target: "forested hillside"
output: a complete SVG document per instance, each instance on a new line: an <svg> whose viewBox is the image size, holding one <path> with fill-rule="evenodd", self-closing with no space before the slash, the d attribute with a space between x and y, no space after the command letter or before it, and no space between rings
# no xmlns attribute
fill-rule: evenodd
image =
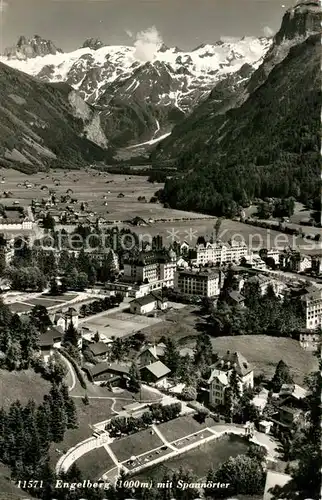
<svg viewBox="0 0 322 500"><path fill-rule="evenodd" d="M256 197L264 198L268 196L285 197L292 196L305 203L318 199L320 194L320 104L321 88L320 67L321 35L313 34L304 38L297 37L285 58L273 65L272 54L268 55L262 66L253 75L247 86L248 95L241 105L233 106L226 112L213 112L207 115L204 120L195 121L196 111L190 119L191 128L185 123L187 134L178 148L179 154L172 161L180 173L166 182L163 199L175 208L218 214L234 215L237 205L246 205ZM170 159L173 153L169 153L171 137L159 145L153 157L155 164ZM312 16L317 20L316 13L306 12L306 19ZM281 27L285 33L285 19ZM288 39L284 44L290 44Z"/></svg>

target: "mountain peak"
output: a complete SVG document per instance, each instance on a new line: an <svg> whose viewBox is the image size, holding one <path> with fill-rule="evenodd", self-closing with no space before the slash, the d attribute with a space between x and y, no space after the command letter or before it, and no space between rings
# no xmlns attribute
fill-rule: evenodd
<svg viewBox="0 0 322 500"><path fill-rule="evenodd" d="M39 56L43 57L49 54L55 55L58 53L64 53L61 49L57 48L51 40L44 39L38 35L34 35L32 38L28 39L23 35L19 37L16 45L5 49L4 54L8 59L14 59L25 60L30 58L34 58Z"/></svg>
<svg viewBox="0 0 322 500"><path fill-rule="evenodd" d="M290 40L298 38L305 38L311 34L318 33L320 32L321 22L321 13L319 3L317 0L300 0L292 7L285 12L280 29L275 36L275 43L279 44L284 40Z"/></svg>
<svg viewBox="0 0 322 500"><path fill-rule="evenodd" d="M95 38L91 37L86 39L81 47L82 48L89 48L93 50L97 50L105 46L105 45L99 38Z"/></svg>

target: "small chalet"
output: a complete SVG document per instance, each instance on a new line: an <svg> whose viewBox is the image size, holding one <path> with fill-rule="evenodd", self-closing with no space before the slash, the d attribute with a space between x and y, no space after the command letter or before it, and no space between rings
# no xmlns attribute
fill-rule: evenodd
<svg viewBox="0 0 322 500"><path fill-rule="evenodd" d="M229 292L227 298L227 303L233 306L238 306L243 307L245 302L245 297L239 292L235 290L233 290Z"/></svg>
<svg viewBox="0 0 322 500"><path fill-rule="evenodd" d="M146 347L139 355L139 363L141 367L154 363L164 356L164 349L163 345L159 344L161 345L154 345Z"/></svg>
<svg viewBox="0 0 322 500"><path fill-rule="evenodd" d="M95 359L105 359L108 357L109 349L109 345L105 343L100 341L89 345L89 350Z"/></svg>
<svg viewBox="0 0 322 500"><path fill-rule="evenodd" d="M50 326L45 333L41 334L38 343L39 348L44 359L47 363L48 358L52 353L53 347L60 347L63 337L64 333L63 329L59 326Z"/></svg>
<svg viewBox="0 0 322 500"><path fill-rule="evenodd" d="M153 384L159 387L163 386L163 387L167 385L167 376L170 374L171 370L159 360L146 366L142 367L140 371L142 380L147 383Z"/></svg>
<svg viewBox="0 0 322 500"><path fill-rule="evenodd" d="M106 361L93 365L85 365L83 369L86 373L90 381L96 384L99 384L103 382L107 382L114 386L120 385L125 382L129 379L129 367L113 363L107 363Z"/></svg>
<svg viewBox="0 0 322 500"><path fill-rule="evenodd" d="M147 314L157 310L166 310L168 305L166 299L155 293L151 293L141 298L137 298L130 302L130 312L134 314Z"/></svg>

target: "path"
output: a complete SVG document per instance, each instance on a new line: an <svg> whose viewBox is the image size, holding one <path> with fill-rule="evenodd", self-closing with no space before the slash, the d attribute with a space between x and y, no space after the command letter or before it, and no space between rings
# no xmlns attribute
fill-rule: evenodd
<svg viewBox="0 0 322 500"><path fill-rule="evenodd" d="M152 428L154 431L158 436L161 440L166 446L174 451L178 451L178 449L168 441L166 439L161 432L154 423L152 426Z"/></svg>
<svg viewBox="0 0 322 500"><path fill-rule="evenodd" d="M67 367L68 369L68 374L70 374L71 380L71 384L67 386L70 393L75 387L76 385L76 377L73 366L72 365L68 359L59 351L58 351L61 358Z"/></svg>

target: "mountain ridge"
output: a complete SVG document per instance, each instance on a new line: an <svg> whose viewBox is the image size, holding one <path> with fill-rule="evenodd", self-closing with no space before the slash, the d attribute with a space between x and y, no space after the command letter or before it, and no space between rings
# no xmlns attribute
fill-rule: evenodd
<svg viewBox="0 0 322 500"><path fill-rule="evenodd" d="M135 46L119 46L101 45L101 40L89 39L84 42L85 47L69 53L48 54L28 59L2 58L3 63L32 75L45 82L66 82L79 92L82 98L99 109L105 128L105 133L117 147L124 147L154 139L157 127L160 136L170 132L173 126L181 121L183 117L188 115L198 103L205 99L217 82L228 75L236 72L246 63L256 68L271 44L271 40L264 38L244 37L243 39L212 44L204 44L189 52L180 51L177 47L170 48L163 44L154 47L154 54L148 53L150 60L141 60L142 52L138 53ZM156 119L159 124L156 128Z"/></svg>
<svg viewBox="0 0 322 500"><path fill-rule="evenodd" d="M159 144L151 157L156 166L168 161L178 168L178 175L166 182L163 199L174 208L234 216L238 211L238 205L245 206L255 198L271 196L282 197L292 196L306 203L313 203L320 195L320 172L319 137L321 93L320 56L320 17L315 2L302 2L285 14L281 27L262 63L245 84L240 86L235 95L228 95L225 107L222 100L217 108L213 94L187 118L173 130L172 134ZM292 37L283 36L289 27ZM299 31L294 30L294 23L299 27ZM305 24L309 29L303 31Z"/></svg>
<svg viewBox="0 0 322 500"><path fill-rule="evenodd" d="M8 168L16 168L30 173L53 166L65 166L69 168L76 168L94 160L103 160L111 157L108 141L101 127L99 114L90 106L84 102L74 89L64 83L45 84L19 71L0 63L0 93L3 98L0 104L0 166Z"/></svg>

